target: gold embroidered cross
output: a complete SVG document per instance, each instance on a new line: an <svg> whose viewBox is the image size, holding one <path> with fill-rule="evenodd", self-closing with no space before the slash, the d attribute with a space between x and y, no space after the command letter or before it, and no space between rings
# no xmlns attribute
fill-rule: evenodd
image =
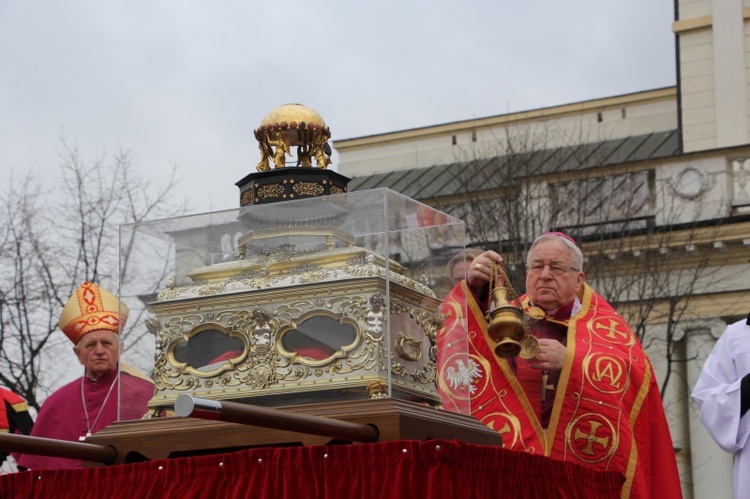
<svg viewBox="0 0 750 499"><path fill-rule="evenodd" d="M580 451L583 453L590 456L594 456L595 454L593 447L594 443L599 444L601 447L606 449L609 444L609 437L597 437L596 433L599 427L603 424L595 421L590 421L590 433L586 435L580 428L576 428L574 437L576 440L583 439L587 440L586 446Z"/></svg>
<svg viewBox="0 0 750 499"><path fill-rule="evenodd" d="M541 397L541 401L544 402L546 401L546 394L547 390L555 390L554 385L548 383L548 374L546 370L542 372L542 378Z"/></svg>
<svg viewBox="0 0 750 499"><path fill-rule="evenodd" d="M615 339L617 335L623 338L623 339L627 338L627 333L618 329L619 323L613 320L614 319L609 319L609 324L608 326L601 323L596 323L595 328L599 331L604 330L606 331L605 336L611 339Z"/></svg>

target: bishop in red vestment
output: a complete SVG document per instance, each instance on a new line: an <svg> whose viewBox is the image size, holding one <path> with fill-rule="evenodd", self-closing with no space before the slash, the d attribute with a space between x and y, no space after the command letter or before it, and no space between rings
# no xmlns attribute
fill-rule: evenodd
<svg viewBox="0 0 750 499"><path fill-rule="evenodd" d="M471 398L471 412L480 421L501 433L506 448L578 463L604 470L617 470L624 475L622 498L682 497L674 450L653 369L637 338L627 324L602 297L585 284L581 251L569 236L559 233L549 233L538 237L528 252L526 289L528 294L520 297L519 303L534 319L529 325L530 333L539 339L539 352L531 360L498 358L493 352L497 343L488 335L485 315L488 305L487 286L503 258L491 250L476 258L465 281L456 286L443 303L447 325L439 332L438 345L441 351L450 352L452 345L460 344L466 332L458 323L468 326L468 355L460 365L451 365L455 356L440 354L439 359L440 385L446 407L459 407L467 398ZM446 378L460 368L467 373L462 382ZM463 318L463 303L467 304Z"/></svg>
<svg viewBox="0 0 750 499"><path fill-rule="evenodd" d="M78 441L104 428L116 420L139 419L147 412L147 404L154 392L153 384L144 378L126 373L119 365L119 332L127 318L127 308L112 294L90 282L84 282L65 305L58 325L75 345L73 349L79 361L84 367L84 375L57 390L45 400L30 435L70 441ZM82 462L70 459L25 454L15 456L20 469L61 469L82 467Z"/></svg>

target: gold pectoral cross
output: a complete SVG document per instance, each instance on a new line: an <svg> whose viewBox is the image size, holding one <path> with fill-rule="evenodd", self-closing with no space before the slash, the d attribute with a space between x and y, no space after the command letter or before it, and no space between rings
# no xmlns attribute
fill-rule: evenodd
<svg viewBox="0 0 750 499"><path fill-rule="evenodd" d="M548 375L547 371L543 371L542 374L541 400L541 402L546 402L546 394L547 390L555 390L554 385L548 383Z"/></svg>

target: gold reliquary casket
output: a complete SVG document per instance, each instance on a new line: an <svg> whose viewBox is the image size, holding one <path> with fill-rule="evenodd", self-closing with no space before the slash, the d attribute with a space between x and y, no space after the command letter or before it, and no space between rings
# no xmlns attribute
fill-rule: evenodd
<svg viewBox="0 0 750 499"><path fill-rule="evenodd" d="M445 261L464 246L463 222L385 188L279 202L124 226L121 231L121 295L140 325L125 334L123 360L152 376L156 392L149 404L151 415L172 407L177 397L185 393L203 398L238 401L267 406L277 406L388 397L441 405L437 384L437 333L443 319L439 312L440 300L432 290L443 277Z"/></svg>

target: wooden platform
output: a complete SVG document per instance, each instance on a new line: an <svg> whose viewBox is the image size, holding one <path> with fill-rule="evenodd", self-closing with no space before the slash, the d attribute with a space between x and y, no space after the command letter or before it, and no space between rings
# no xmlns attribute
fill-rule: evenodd
<svg viewBox="0 0 750 499"><path fill-rule="evenodd" d="M342 443L349 444L357 442L333 440L327 437L239 424L190 418L169 417L143 420L117 422L86 439L87 443L113 446L117 451L117 459L114 464L119 464L157 459L200 455L267 446L285 446L322 445ZM456 439L468 443L492 445L501 445L501 436L472 417L454 413L424 405L397 399L386 398L369 400L310 404L284 407L278 410L323 417L376 426L379 432L378 442L404 440ZM102 465L95 463L86 463L91 467Z"/></svg>

